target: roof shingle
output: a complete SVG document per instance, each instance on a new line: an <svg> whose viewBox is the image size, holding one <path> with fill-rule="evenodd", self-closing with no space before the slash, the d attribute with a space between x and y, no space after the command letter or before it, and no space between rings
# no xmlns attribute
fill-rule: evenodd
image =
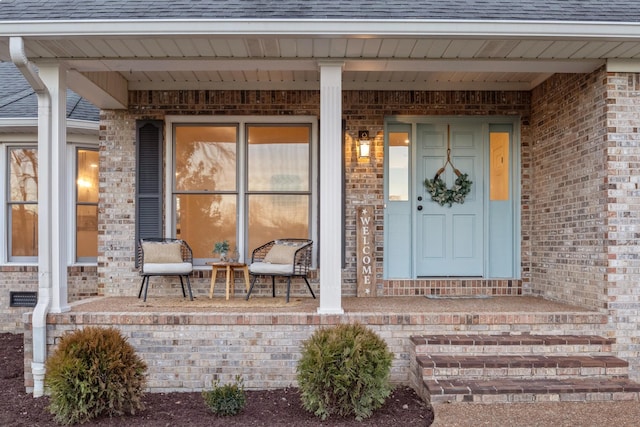
<svg viewBox="0 0 640 427"><path fill-rule="evenodd" d="M361 0L357 1L339 0L213 0L109 0L0 0L0 21L57 20L121 20L202 19L368 19L384 20L388 19L466 20L588 21L625 22L640 22L640 2L636 0L431 0L422 1L402 0Z"/></svg>
<svg viewBox="0 0 640 427"><path fill-rule="evenodd" d="M14 64L5 62L0 62L0 118L38 118L38 103L37 96L31 87ZM70 90L67 90L67 118L75 120L95 121L99 121L99 109L77 94Z"/></svg>

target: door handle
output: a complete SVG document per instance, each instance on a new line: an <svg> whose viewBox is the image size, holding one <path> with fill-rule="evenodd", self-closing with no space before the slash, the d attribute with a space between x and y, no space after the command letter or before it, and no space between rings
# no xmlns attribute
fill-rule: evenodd
<svg viewBox="0 0 640 427"><path fill-rule="evenodd" d="M420 211L424 208L423 207L422 205L418 205L417 208L418 211Z"/></svg>

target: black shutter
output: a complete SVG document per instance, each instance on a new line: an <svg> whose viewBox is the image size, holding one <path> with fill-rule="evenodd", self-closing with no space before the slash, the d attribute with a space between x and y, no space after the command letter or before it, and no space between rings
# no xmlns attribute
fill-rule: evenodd
<svg viewBox="0 0 640 427"><path fill-rule="evenodd" d="M163 188L162 171L162 141L163 121L138 121L136 125L137 142L136 149L136 245L140 238L147 238L162 237L162 192Z"/></svg>

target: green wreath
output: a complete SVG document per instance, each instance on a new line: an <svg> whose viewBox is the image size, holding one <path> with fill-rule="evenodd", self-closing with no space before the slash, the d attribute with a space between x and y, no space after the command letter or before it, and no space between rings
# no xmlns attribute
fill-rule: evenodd
<svg viewBox="0 0 640 427"><path fill-rule="evenodd" d="M426 179L424 183L426 189L431 196L432 200L443 206L447 203L450 208L453 203L458 203L463 204L466 196L470 193L471 189L472 181L470 181L467 174L458 174L454 185L449 189L438 173L433 179Z"/></svg>

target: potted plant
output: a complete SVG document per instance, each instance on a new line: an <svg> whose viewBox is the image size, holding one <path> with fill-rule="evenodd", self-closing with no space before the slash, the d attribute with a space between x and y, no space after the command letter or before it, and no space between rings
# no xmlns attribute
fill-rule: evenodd
<svg viewBox="0 0 640 427"><path fill-rule="evenodd" d="M220 256L220 261L227 261L227 254L229 250L229 244L228 240L222 240L224 241L215 242L214 245L213 252L219 254Z"/></svg>

